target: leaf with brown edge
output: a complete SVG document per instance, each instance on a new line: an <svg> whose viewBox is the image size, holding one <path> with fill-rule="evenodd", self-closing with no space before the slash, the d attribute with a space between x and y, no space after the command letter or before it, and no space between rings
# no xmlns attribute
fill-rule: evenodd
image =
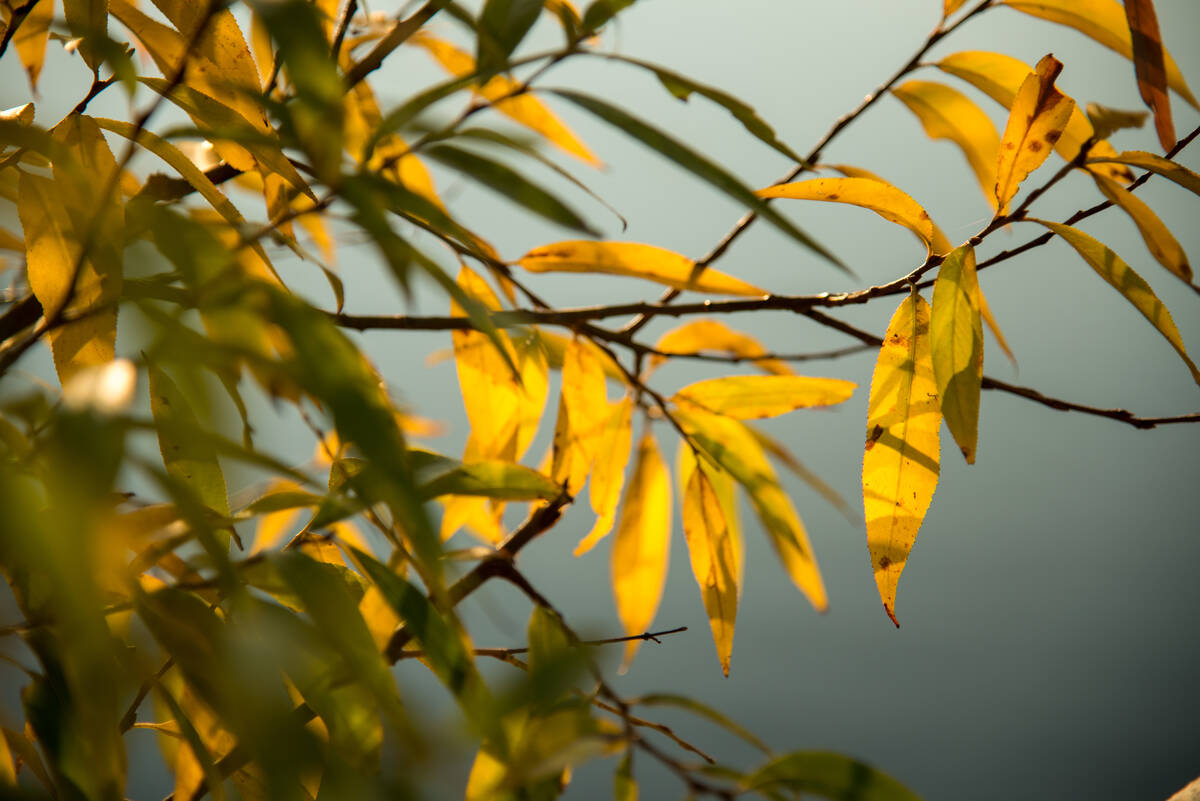
<svg viewBox="0 0 1200 801"><path fill-rule="evenodd" d="M1200 386L1200 370L1187 353L1181 336L1169 312L1147 283L1107 246L1076 228L1058 223L1029 218L1031 222L1039 223L1063 238L1101 277L1125 297L1159 332L1173 347L1187 366L1195 382Z"/></svg>
<svg viewBox="0 0 1200 801"><path fill-rule="evenodd" d="M889 323L874 371L868 407L867 433L862 474L864 509L868 546L877 587L888 617L898 626L895 610L897 584L935 490L939 473L939 430L942 419L930 347L930 308L915 291L902 302Z"/></svg>
<svg viewBox="0 0 1200 801"><path fill-rule="evenodd" d="M655 350L670 354L697 354L707 352L716 352L744 358L758 368L775 375L794 375L792 368L780 360L761 358L768 353L759 340L749 335L731 328L727 324L715 319L698 319L686 323L665 333L655 344ZM667 361L669 356L651 354L647 362L646 373L650 372Z"/></svg>
<svg viewBox="0 0 1200 801"><path fill-rule="evenodd" d="M1190 285L1193 277L1193 272L1183 248L1168 228L1146 203L1116 182L1103 176L1093 174L1093 178L1101 192L1111 201L1125 211L1136 225L1152 255L1166 269Z"/></svg>
<svg viewBox="0 0 1200 801"><path fill-rule="evenodd" d="M966 51L948 55L934 65L943 71L970 83L1007 109L1011 109L1018 91L1024 80L1033 69L1019 59L1000 53L981 51ZM1055 151L1065 160L1073 160L1086 142L1094 136L1095 132L1090 122L1080 109L1075 108L1061 136L1054 146ZM1095 156L1113 155L1117 153L1107 141L1096 141L1091 148L1088 155ZM1117 180L1131 181L1133 177L1129 169L1109 164L1109 176Z"/></svg>
<svg viewBox="0 0 1200 801"><path fill-rule="evenodd" d="M851 396L856 385L852 382L839 379L796 376L731 376L699 381L681 389L670 399L676 403L696 405L708 411L738 419L754 419L777 416L801 408L832 405L843 402Z"/></svg>
<svg viewBox="0 0 1200 801"><path fill-rule="evenodd" d="M717 495L710 481L702 470L694 468L689 475L681 475L684 491L682 517L693 573L699 586L723 673L729 675L738 597L737 564L733 540Z"/></svg>
<svg viewBox="0 0 1200 801"><path fill-rule="evenodd" d="M946 139L957 145L967 160L989 203L995 207L994 189L996 181L996 166L1000 143L1000 137L991 119L974 102L953 88L936 82L912 80L892 89L892 93L908 107L920 120L927 136L933 139Z"/></svg>
<svg viewBox="0 0 1200 801"><path fill-rule="evenodd" d="M575 240L559 242L533 249L517 260L516 264L529 271L537 273L553 272L600 273L641 278L683 290L707 293L761 298L769 292L713 269L707 269L696 278L694 274L695 262L686 257L668 250L647 244L627 242L603 242Z"/></svg>
<svg viewBox="0 0 1200 801"><path fill-rule="evenodd" d="M611 405L595 457L589 481L589 501L598 519L588 534L575 548L574 555L579 556L585 553L610 532L615 521L627 463L630 459L632 443L632 419L633 397L628 396Z"/></svg>
<svg viewBox="0 0 1200 801"><path fill-rule="evenodd" d="M1054 84L1063 66L1051 54L1040 59L1034 72L1027 76L1015 98L1001 143L997 171L996 194L999 214L1007 214L1011 200L1026 177L1041 165L1049 155L1051 147L1060 139L1075 107L1074 101L1057 90Z"/></svg>
<svg viewBox="0 0 1200 801"><path fill-rule="evenodd" d="M975 463L983 363L983 336L974 247L964 245L951 253L941 264L934 287L930 328L930 344L934 371L944 419L968 464Z"/></svg>
<svg viewBox="0 0 1200 801"><path fill-rule="evenodd" d="M1108 163L1118 163L1148 170L1168 179L1200 196L1200 175L1173 161L1145 151L1125 151L1111 156L1097 156L1088 159L1087 164L1090 170L1094 165L1102 165Z"/></svg>
<svg viewBox="0 0 1200 801"><path fill-rule="evenodd" d="M890 184L863 178L820 178L771 186L757 191L758 196L764 198L784 198L846 203L868 209L889 221L909 229L931 250L933 243L933 227L928 213L908 195Z"/></svg>
<svg viewBox="0 0 1200 801"><path fill-rule="evenodd" d="M626 634L633 635L647 631L652 623L659 604L667 575L671 526L671 494L669 476L653 436L645 433L638 446L634 470L617 527L612 552L612 581L618 614ZM634 639L627 642L622 669L628 669L641 641Z"/></svg>
<svg viewBox="0 0 1200 801"><path fill-rule="evenodd" d="M1113 0L1002 0L1003 4L1018 11L1075 29L1102 45L1132 60L1134 56L1133 45L1130 29L1121 4ZM1191 92L1183 76L1171 55L1163 48L1164 69L1168 85L1178 93L1194 107L1200 109L1200 104Z"/></svg>
<svg viewBox="0 0 1200 801"><path fill-rule="evenodd" d="M1164 49L1152 0L1125 0L1124 8L1131 36L1132 51L1139 92L1144 102L1153 112L1159 141L1165 151L1171 150L1176 140L1170 105L1164 58Z"/></svg>
<svg viewBox="0 0 1200 801"><path fill-rule="evenodd" d="M706 412L696 407L676 410L675 415L698 446L745 490L787 574L818 612L824 612L829 606L822 578L805 528L766 457L762 446L744 424L736 420Z"/></svg>

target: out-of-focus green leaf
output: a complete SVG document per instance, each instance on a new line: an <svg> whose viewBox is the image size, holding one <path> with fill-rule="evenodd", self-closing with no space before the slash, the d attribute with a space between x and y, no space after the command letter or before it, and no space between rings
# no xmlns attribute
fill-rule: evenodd
<svg viewBox="0 0 1200 801"><path fill-rule="evenodd" d="M478 44L476 60L482 81L504 68L510 56L534 24L543 6L543 0L487 0L480 13L477 26Z"/></svg>
<svg viewBox="0 0 1200 801"><path fill-rule="evenodd" d="M810 751L792 752L770 761L745 779L743 787L748 790L777 786L808 794L812 794L836 801L919 801L919 797L895 779L862 762L840 754Z"/></svg>
<svg viewBox="0 0 1200 801"><path fill-rule="evenodd" d="M530 468L517 464L500 461L485 461L458 466L440 475L421 486L421 491L428 499L444 495L468 495L515 501L548 500L558 497L562 488L549 478Z"/></svg>
<svg viewBox="0 0 1200 801"><path fill-rule="evenodd" d="M635 0L594 0L583 13L582 31L586 34L594 33L611 19L626 8L634 4Z"/></svg>
<svg viewBox="0 0 1200 801"><path fill-rule="evenodd" d="M219 464L216 448L200 427L198 419L184 395L169 376L157 366L151 365L148 369L152 412L158 432L159 445L168 473L190 487L204 504L225 518L229 515L229 508L224 477Z"/></svg>
<svg viewBox="0 0 1200 801"><path fill-rule="evenodd" d="M765 754L770 755L771 750L761 739L745 728L711 706L690 697L668 693L653 693L633 700L634 704L648 706L664 706L684 709L708 720L747 742Z"/></svg>

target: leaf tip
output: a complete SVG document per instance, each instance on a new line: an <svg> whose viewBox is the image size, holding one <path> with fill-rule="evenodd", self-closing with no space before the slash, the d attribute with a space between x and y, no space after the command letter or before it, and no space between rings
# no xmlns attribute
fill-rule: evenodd
<svg viewBox="0 0 1200 801"><path fill-rule="evenodd" d="M885 603L884 606L885 611L891 621L897 629L900 627L898 620L891 605Z"/></svg>

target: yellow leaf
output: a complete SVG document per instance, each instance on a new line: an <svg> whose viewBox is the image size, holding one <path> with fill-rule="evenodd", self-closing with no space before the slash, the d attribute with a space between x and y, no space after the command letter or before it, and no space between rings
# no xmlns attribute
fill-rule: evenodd
<svg viewBox="0 0 1200 801"><path fill-rule="evenodd" d="M930 328L930 346L935 377L943 415L968 464L975 463L983 361L983 337L974 247L963 245L950 254L941 264L934 288Z"/></svg>
<svg viewBox="0 0 1200 801"><path fill-rule="evenodd" d="M855 525L861 525L856 513L836 490L801 462L779 441L757 428L746 423L746 427L765 451L821 496L850 522Z"/></svg>
<svg viewBox="0 0 1200 801"><path fill-rule="evenodd" d="M930 309L924 300L914 292L901 303L889 324L872 379L863 465L863 496L868 545L878 591L888 616L898 625L894 611L897 583L935 490L939 472L939 432L941 417L930 349Z"/></svg>
<svg viewBox="0 0 1200 801"><path fill-rule="evenodd" d="M966 51L947 56L936 64L938 68L972 84L1007 109L1011 109L1020 86L1033 69L1018 59L1004 54L981 51ZM1065 160L1073 160L1087 140L1093 137L1095 132L1092 125L1080 109L1075 108L1064 130L1053 149ZM1108 141L1097 141L1088 153L1098 157L1116 154ZM1133 175L1130 171L1117 165L1108 165L1111 169L1108 176L1117 180L1130 181Z"/></svg>
<svg viewBox="0 0 1200 801"><path fill-rule="evenodd" d="M589 342L576 337L569 342L564 353L562 372L562 398L567 409L570 422L572 447L576 448L584 463L590 468L603 435L608 415L605 377L599 360L595 355Z"/></svg>
<svg viewBox="0 0 1200 801"><path fill-rule="evenodd" d="M725 676L729 675L738 597L737 566L734 544L715 490L703 470L693 469L689 476L681 476L685 485L682 517L693 573L701 589L702 599L709 621L721 666Z"/></svg>
<svg viewBox="0 0 1200 801"><path fill-rule="evenodd" d="M767 352L759 341L749 335L731 328L723 322L711 319L697 319L689 322L667 332L655 344L655 350L673 354L690 354L706 352L719 352L752 360L755 367L776 375L793 375L793 370L784 362L774 359L761 359ZM647 371L651 371L667 361L668 357L652 354L648 360Z"/></svg>
<svg viewBox="0 0 1200 801"><path fill-rule="evenodd" d="M908 195L890 184L863 178L820 178L772 186L755 192L759 197L801 199L847 203L869 209L885 219L911 230L928 248L932 248L933 230L930 218L926 211Z"/></svg>
<svg viewBox="0 0 1200 801"><path fill-rule="evenodd" d="M383 653L396 629L401 625L402 621L392 608L376 585L371 584L367 589L358 605L358 609L370 633L378 651Z"/></svg>
<svg viewBox="0 0 1200 801"><path fill-rule="evenodd" d="M49 37L49 28L54 18L55 0L40 0L29 11L23 22L13 35L12 42L29 79L31 88L36 89L37 83L45 58L46 47Z"/></svg>
<svg viewBox="0 0 1200 801"><path fill-rule="evenodd" d="M282 543L300 530L300 518L301 510L297 508L289 508L266 513L259 517L252 546L249 553L253 555L272 548ZM270 493L302 491L302 487L293 481L278 479L271 482L264 493L264 497Z"/></svg>
<svg viewBox="0 0 1200 801"><path fill-rule="evenodd" d="M513 461L519 460L525 455L537 432L545 407L549 390L549 372L547 358L539 338L536 334L519 342L516 348L518 369L521 376L521 395L518 401L517 433Z"/></svg>
<svg viewBox="0 0 1200 801"><path fill-rule="evenodd" d="M733 575L739 601L744 584L745 548L739 518L735 482L730 473L719 467L707 458L698 461L695 453L687 442L681 441L679 446L677 462L677 471L682 481L696 469L704 472L717 497L733 548Z"/></svg>
<svg viewBox="0 0 1200 801"><path fill-rule="evenodd" d="M1147 204L1116 182L1103 176L1093 174L1093 178L1103 194L1127 213L1137 226L1149 250L1156 260L1169 271L1184 281L1190 284L1194 275L1183 248L1167 227Z"/></svg>
<svg viewBox="0 0 1200 801"><path fill-rule="evenodd" d="M1189 190L1195 194L1200 196L1200 175L1175 162L1154 154L1142 151L1127 151L1110 156L1098 156L1088 159L1089 170L1093 165L1100 165L1113 162L1149 170L1166 178Z"/></svg>
<svg viewBox="0 0 1200 801"><path fill-rule="evenodd" d="M512 345L508 335L502 331L497 332L500 343L508 351L509 359L505 359L491 339L480 331L452 331L457 372L464 404L481 459L501 458L511 460L517 430L522 393L508 366L513 359ZM465 293L490 309L499 310L500 304L492 290L480 276L464 266L458 276L458 283ZM465 311L452 301L451 312L453 316L465 316Z"/></svg>
<svg viewBox="0 0 1200 801"><path fill-rule="evenodd" d="M549 367L561 370L566 346L570 339L560 334L547 330L537 329L537 335L544 347ZM625 376L618 365L604 351L596 351L600 359L606 376L618 380L624 380Z"/></svg>
<svg viewBox="0 0 1200 801"><path fill-rule="evenodd" d="M892 93L899 99L919 118L926 133L931 139L947 139L955 143L964 154L989 202L995 207L994 189L996 181L996 165L999 151L1000 137L991 119L973 101L951 87L935 82L913 80L892 89Z"/></svg>
<svg viewBox="0 0 1200 801"><path fill-rule="evenodd" d="M1149 115L1146 111L1131 111L1107 107L1094 102L1088 102L1085 107L1086 115L1094 127L1097 138L1107 139L1118 130L1143 127Z"/></svg>
<svg viewBox="0 0 1200 801"><path fill-rule="evenodd" d="M745 489L789 577L818 611L824 612L829 607L824 585L805 528L786 494L780 486L777 475L767 459L762 446L746 426L739 421L705 412L695 406L676 411L677 418L701 448Z"/></svg>
<svg viewBox="0 0 1200 801"><path fill-rule="evenodd" d="M36 110L34 102L28 102L20 106L11 107L0 112L0 120L16 123L23 126L30 126L34 121Z"/></svg>
<svg viewBox="0 0 1200 801"><path fill-rule="evenodd" d="M496 110L539 134L563 151L597 168L604 165L571 130L541 101L527 92L508 97L522 85L506 75L496 75L475 92L493 103ZM475 73L475 63L472 57L449 43L420 31L409 40L423 48L450 74L460 77Z"/></svg>
<svg viewBox="0 0 1200 801"><path fill-rule="evenodd" d="M589 497L592 509L597 515L597 520L590 532L575 548L574 555L579 556L586 552L609 533L615 521L621 490L623 486L625 469L631 455L633 402L631 397L627 396L620 401L611 405L595 458L590 480Z"/></svg>
<svg viewBox="0 0 1200 801"><path fill-rule="evenodd" d="M1056 23L1074 28L1104 46L1132 60L1133 56L1133 45L1129 27L1121 4L1113 0L1003 0L1004 4L1016 10ZM1194 107L1200 110L1200 104L1192 94L1174 60L1164 47L1163 52L1164 65L1168 85L1178 93Z"/></svg>
<svg viewBox="0 0 1200 801"><path fill-rule="evenodd" d="M890 186L894 186L891 182L864 168L843 164L832 164L830 165L823 165L838 172L847 177L856 178L867 178ZM932 232L932 250L934 254L941 255L953 250L953 246L940 227L931 220Z"/></svg>
<svg viewBox="0 0 1200 801"><path fill-rule="evenodd" d="M80 39L77 50L85 63L93 72L97 71L103 62L95 42L99 38L107 36L108 9L106 0L63 0L65 20L72 35Z"/></svg>
<svg viewBox="0 0 1200 801"><path fill-rule="evenodd" d="M1063 224L1030 218L1030 222L1036 222L1048 228L1068 242L1099 275L1125 297L1159 332L1173 347L1188 367L1195 382L1200 386L1200 370L1187 354L1182 338L1169 312L1146 282L1107 246L1079 230Z"/></svg>
<svg viewBox="0 0 1200 801"><path fill-rule="evenodd" d="M1040 60L1035 71L1025 78L1014 101L1001 143L995 190L999 213L1008 213L1010 203L1025 178L1045 161L1052 147L1060 138L1075 107L1074 101L1057 90L1054 83L1062 68L1062 64L1048 54Z"/></svg>
<svg viewBox="0 0 1200 801"><path fill-rule="evenodd" d="M1139 92L1144 102L1154 113L1157 134L1164 151L1171 150L1176 141L1170 106L1165 68L1165 53L1152 0L1125 0L1124 8L1131 37L1132 51Z"/></svg>
<svg viewBox="0 0 1200 801"><path fill-rule="evenodd" d="M374 94L367 82L361 81L346 93L344 101L345 137L346 150L355 161L369 170L378 173L426 199L440 208L444 208L428 169L418 157L410 152L407 143L395 133L385 136L377 143L367 163L363 164L366 146L381 123L383 118ZM391 165L383 169L385 163Z"/></svg>
<svg viewBox="0 0 1200 801"><path fill-rule="evenodd" d="M832 405L843 402L851 396L856 385L852 382L839 379L796 376L730 376L696 382L678 391L671 399L677 403L694 404L708 411L739 419L752 419L777 416L801 408Z"/></svg>
<svg viewBox="0 0 1200 801"><path fill-rule="evenodd" d="M967 0L943 0L943 19L947 18L964 5Z"/></svg>
<svg viewBox="0 0 1200 801"><path fill-rule="evenodd" d="M642 278L679 289L705 293L760 297L769 293L764 290L712 269L707 269L698 277L693 277L695 263L686 257L659 247L639 243L574 240L559 242L531 250L515 263L529 271L537 273L554 272L600 273Z"/></svg>
<svg viewBox="0 0 1200 801"><path fill-rule="evenodd" d="M560 393L555 429L553 433L549 474L554 481L565 486L570 496L576 496L586 482L589 465L576 444L569 412L562 395Z"/></svg>
<svg viewBox="0 0 1200 801"><path fill-rule="evenodd" d="M504 539L505 534L501 519L503 504L491 504L488 498L473 496L448 496L439 500L444 508L440 531L441 541L447 540L461 528L465 526L470 533L482 541L491 545L496 545Z"/></svg>
<svg viewBox="0 0 1200 801"><path fill-rule="evenodd" d="M618 614L627 635L637 634L648 630L658 608L667 575L671 526L671 494L668 474L652 434L646 434L639 443L634 470L617 527L612 553L612 581ZM637 651L640 640L629 640L626 645L623 668L627 669Z"/></svg>

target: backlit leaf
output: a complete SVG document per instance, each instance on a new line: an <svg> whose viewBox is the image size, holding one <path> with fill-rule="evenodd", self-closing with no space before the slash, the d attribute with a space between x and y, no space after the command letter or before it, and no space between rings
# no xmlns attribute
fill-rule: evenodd
<svg viewBox="0 0 1200 801"><path fill-rule="evenodd" d="M478 41L477 60L481 76L485 78L504 68L510 56L535 22L543 6L543 0L486 0L477 20L477 37Z"/></svg>
<svg viewBox="0 0 1200 801"><path fill-rule="evenodd" d="M1110 108L1090 101L1086 106L1086 115L1094 127L1097 138L1106 139L1119 130L1143 127L1149 115L1146 111L1132 111Z"/></svg>
<svg viewBox="0 0 1200 801"><path fill-rule="evenodd" d="M1146 203L1116 182L1104 176L1094 174L1093 177L1099 189L1107 198L1120 207L1129 215L1138 228L1148 248L1155 259L1169 271L1187 283L1191 283L1193 275L1187 256L1181 245L1163 222Z"/></svg>
<svg viewBox="0 0 1200 801"><path fill-rule="evenodd" d="M652 623L660 601L667 574L671 528L671 494L669 476L653 436L647 433L639 443L633 474L620 515L612 551L612 581L618 614L626 634L633 635L647 631ZM628 669L641 641L630 640L626 644L623 668Z"/></svg>
<svg viewBox="0 0 1200 801"><path fill-rule="evenodd" d="M704 293L759 297L769 294L764 290L713 269L708 269L693 279L695 263L686 257L668 250L647 244L624 242L597 242L578 240L559 242L530 250L515 263L531 272L562 272L601 273L642 278L676 288Z"/></svg>
<svg viewBox="0 0 1200 801"><path fill-rule="evenodd" d="M696 382L678 391L671 399L678 403L695 404L708 411L739 419L752 419L777 416L801 408L832 405L843 402L851 396L856 385L852 382L839 379L792 376L729 376Z"/></svg>
<svg viewBox="0 0 1200 801"><path fill-rule="evenodd" d="M702 470L693 469L689 476L680 476L684 486L682 517L693 573L701 589L702 601L708 616L721 667L725 675L729 674L738 598L736 559L733 541L725 521L724 514L713 487Z"/></svg>
<svg viewBox="0 0 1200 801"><path fill-rule="evenodd" d="M1003 4L1021 12L1076 29L1100 44L1130 59L1134 57L1131 33L1121 4L1114 0L1003 0ZM1200 104L1192 94L1174 60L1164 48L1163 53L1164 66L1168 85L1178 93L1194 107L1200 108Z"/></svg>
<svg viewBox="0 0 1200 801"><path fill-rule="evenodd" d="M54 0L39 0L29 11L13 35L12 42L16 49L18 57L24 68L32 88L36 90L37 84L45 58L46 48L49 38L49 28L54 18L55 4Z"/></svg>
<svg viewBox="0 0 1200 801"><path fill-rule="evenodd" d="M957 145L967 160L988 201L995 207L996 164L999 152L1000 137L991 119L974 102L953 88L936 82L912 80L892 89L892 93L899 99L919 118L926 133L931 139L947 139Z"/></svg>
<svg viewBox="0 0 1200 801"><path fill-rule="evenodd" d="M1048 54L1040 60L1035 71L1025 78L1015 98L1001 143L995 191L1000 215L1008 212L1010 202L1027 176L1043 163L1049 155L1051 148L1061 137L1075 107L1074 101L1057 90L1054 83L1062 68L1062 64Z"/></svg>
<svg viewBox="0 0 1200 801"><path fill-rule="evenodd" d="M946 56L934 66L972 84L1007 109L1011 109L1020 87L1033 68L1016 58L1000 53L980 51L965 51ZM1061 136L1053 148L1065 160L1073 160L1087 140L1096 133L1081 109L1075 108ZM1088 153L1096 157L1112 155L1116 152L1107 141L1097 141ZM1109 177L1125 181L1132 180L1132 172L1112 164Z"/></svg>
<svg viewBox="0 0 1200 801"><path fill-rule="evenodd" d="M1144 102L1154 113L1157 134L1164 151L1171 150L1176 140L1170 105L1164 57L1165 53L1152 0L1125 0L1124 7L1129 29L1138 88Z"/></svg>
<svg viewBox="0 0 1200 801"><path fill-rule="evenodd" d="M967 0L943 0L943 18L947 18L964 5Z"/></svg>
<svg viewBox="0 0 1200 801"><path fill-rule="evenodd" d="M856 526L861 524L857 511L853 510L839 492L804 464L782 443L758 428L747 423L746 427L768 455L772 457L824 499L851 523Z"/></svg>
<svg viewBox="0 0 1200 801"><path fill-rule="evenodd" d="M561 493L561 487L549 478L536 471L518 464L498 461L487 461L461 465L440 475L421 486L421 492L430 498L445 495L471 495L506 500L524 501L542 499L553 499Z"/></svg>
<svg viewBox="0 0 1200 801"><path fill-rule="evenodd" d="M807 533L789 498L780 485L777 475L768 460L761 445L745 425L738 421L691 407L676 411L676 416L700 448L735 479L745 490L785 570L795 585L803 592L815 609L822 612L828 608L826 592ZM714 480L714 486L720 495L720 489Z"/></svg>
<svg viewBox="0 0 1200 801"><path fill-rule="evenodd" d="M665 333L654 345L656 350L672 354L685 354L709 352L717 352L747 358L756 367L774 375L792 375L795 371L781 360L757 358L766 355L767 351L759 341L749 335L731 328L723 322L713 319L698 319L686 323ZM649 357L647 370L651 370L666 362L669 357L653 354Z"/></svg>
<svg viewBox="0 0 1200 801"><path fill-rule="evenodd" d="M1200 370L1188 355L1181 336L1169 312L1146 282L1116 254L1106 246L1078 229L1058 223L1031 218L1065 239L1099 275L1125 297L1159 332L1173 347L1187 366L1195 382L1200 386Z"/></svg>
<svg viewBox="0 0 1200 801"><path fill-rule="evenodd" d="M894 611L897 584L933 495L939 475L939 433L941 414L930 349L930 309L924 300L914 292L902 302L889 323L874 372L869 401L866 444L863 461L863 495L868 544L877 587L888 617L898 626Z"/></svg>
<svg viewBox="0 0 1200 801"><path fill-rule="evenodd" d="M682 478L697 469L704 471L717 497L733 547L734 578L739 600L744 586L745 546L739 516L738 503L734 478L730 473L707 458L697 459L696 454L687 442L681 440L677 458L677 472Z"/></svg>
<svg viewBox="0 0 1200 801"><path fill-rule="evenodd" d="M974 248L969 245L963 245L950 254L941 264L934 287L930 327L930 343L933 367L943 415L950 430L969 465L975 462L983 362L983 338Z"/></svg>
<svg viewBox="0 0 1200 801"><path fill-rule="evenodd" d="M605 376L594 347L587 340L576 337L569 342L564 353L562 372L562 397L568 411L571 427L572 447L576 448L585 464L590 468L599 446L608 416L608 407Z"/></svg>
<svg viewBox="0 0 1200 801"><path fill-rule="evenodd" d="M747 777L742 786L748 790L774 788L786 788L806 795L810 794L834 801L920 801L919 797L895 779L862 762L841 754L810 751L802 751L788 754L772 760Z"/></svg>
<svg viewBox="0 0 1200 801"><path fill-rule="evenodd" d="M932 248L933 236L932 224L928 213L907 194L889 184L862 178L819 178L772 186L757 191L757 196L765 198L785 198L846 203L869 209L885 219L911 230L928 248Z"/></svg>
<svg viewBox="0 0 1200 801"><path fill-rule="evenodd" d="M74 36L83 40L79 46L78 51L86 64L95 72L99 67L102 60L94 40L107 36L108 8L107 0L63 0L64 14L68 26Z"/></svg>
<svg viewBox="0 0 1200 801"><path fill-rule="evenodd" d="M1174 182L1200 196L1200 175L1177 163L1154 154L1142 151L1126 151L1110 156L1097 156L1088 159L1089 169L1093 164L1118 163L1148 170L1160 175Z"/></svg>
<svg viewBox="0 0 1200 801"><path fill-rule="evenodd" d="M193 490L203 503L223 516L228 516L229 510L225 481L212 440L206 436L190 404L171 378L157 366L148 367L151 410L158 433L159 446L168 472Z"/></svg>
<svg viewBox="0 0 1200 801"><path fill-rule="evenodd" d="M609 405L606 422L598 444L589 481L589 497L591 508L597 514L597 519L591 530L575 548L574 555L579 556L591 549L596 543L609 533L615 521L626 468L631 454L632 440L632 418L633 402L631 397L627 396L614 404Z"/></svg>

